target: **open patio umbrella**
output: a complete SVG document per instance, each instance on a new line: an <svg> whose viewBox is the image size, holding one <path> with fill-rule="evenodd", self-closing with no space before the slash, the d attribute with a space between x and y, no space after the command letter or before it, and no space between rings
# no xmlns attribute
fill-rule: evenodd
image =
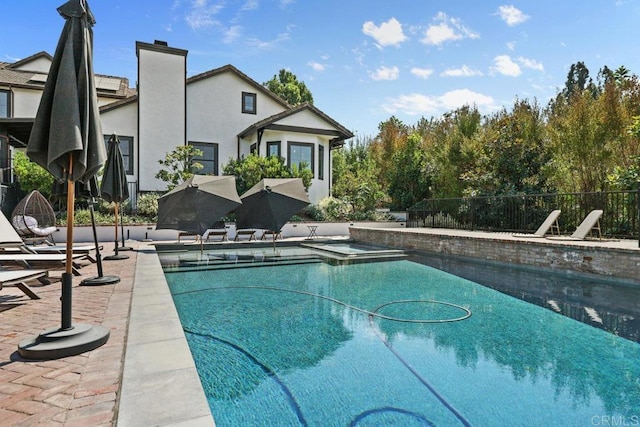
<svg viewBox="0 0 640 427"><path fill-rule="evenodd" d="M274 231L274 246L276 235L292 216L310 204L310 200L306 192L301 178L268 179L264 178L241 196L242 205L235 210L237 229L248 228L258 228Z"/></svg>
<svg viewBox="0 0 640 427"><path fill-rule="evenodd" d="M108 142L107 158L101 184L101 198L110 203L114 203L115 231L115 254L105 257L105 260L115 260L128 258L129 257L118 253L118 209L121 204L129 198L129 194L126 174L123 157L119 145L120 141L116 135L112 134Z"/></svg>
<svg viewBox="0 0 640 427"><path fill-rule="evenodd" d="M67 183L67 232L66 269L62 276L62 312L61 327L49 329L34 337L22 341L17 348L21 356L32 359L48 359L64 357L77 354L94 349L106 343L109 337L109 328L84 324L72 324L72 257L75 185L76 181L87 182L101 169L106 158L99 114L92 62L93 56L93 37L92 26L96 22L85 0L71 0L56 9L66 21L55 52L26 150L29 158L49 171L58 181Z"/></svg>
<svg viewBox="0 0 640 427"><path fill-rule="evenodd" d="M218 221L241 204L241 200L237 193L234 176L220 176L194 175L158 199L158 214L157 229L171 229L194 233L201 236Z"/></svg>

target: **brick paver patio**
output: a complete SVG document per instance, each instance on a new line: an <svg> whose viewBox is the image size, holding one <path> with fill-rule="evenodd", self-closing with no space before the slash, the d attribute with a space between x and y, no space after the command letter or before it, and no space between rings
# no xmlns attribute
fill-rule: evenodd
<svg viewBox="0 0 640 427"><path fill-rule="evenodd" d="M137 252L133 250L119 253L128 255L129 259L103 262L104 275L118 275L122 280L115 285L95 286L79 286L82 279L97 276L96 264L85 265L81 270L82 276L73 278L73 294L72 310L73 322L104 326L110 329L110 337L107 343L97 349L80 355L49 361L31 361L21 358L17 351L18 343L24 339L61 324L61 287L59 279L45 286L36 281L29 284L41 300L31 300L16 287L6 287L0 290L0 426L115 426L119 387L122 376L125 346ZM113 254L113 244L106 244L102 252L103 257ZM62 271L52 270L50 276L59 277ZM137 248L136 241L126 244Z"/></svg>

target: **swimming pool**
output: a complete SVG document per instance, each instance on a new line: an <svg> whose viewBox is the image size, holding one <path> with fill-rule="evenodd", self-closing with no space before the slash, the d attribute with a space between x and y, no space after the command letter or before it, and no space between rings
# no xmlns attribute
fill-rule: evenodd
<svg viewBox="0 0 640 427"><path fill-rule="evenodd" d="M201 269L203 256L192 269L167 268L166 276L217 425L322 425L602 425L607 420L640 424L640 345L524 301L429 266L406 260L330 265L297 248L290 249L296 263L268 262L268 258L245 253L213 252L205 258L221 264L214 269ZM289 258L283 248L279 258Z"/></svg>

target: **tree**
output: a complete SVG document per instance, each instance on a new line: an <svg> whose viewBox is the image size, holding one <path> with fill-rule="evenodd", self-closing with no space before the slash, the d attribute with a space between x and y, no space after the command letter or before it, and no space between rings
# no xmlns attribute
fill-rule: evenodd
<svg viewBox="0 0 640 427"><path fill-rule="evenodd" d="M517 99L511 111L504 109L489 118L481 140L482 152L474 170L465 177L475 194L488 195L525 194L539 194L550 190L546 172L547 166L551 159L551 155L545 135L545 126L541 110L537 103Z"/></svg>
<svg viewBox="0 0 640 427"><path fill-rule="evenodd" d="M377 170L376 165L372 158L366 141L357 138L355 142L350 142L347 146L333 152L332 189L332 196L350 204L353 212L363 213L374 210L381 203L385 195L377 178Z"/></svg>
<svg viewBox="0 0 640 427"><path fill-rule="evenodd" d="M427 159L426 154L421 146L421 138L417 133L413 133L407 139L403 147L396 151L393 155L393 165L389 172L389 195L391 199L391 209L398 210L405 210L425 198L430 197L431 178L432 168Z"/></svg>
<svg viewBox="0 0 640 427"><path fill-rule="evenodd" d="M161 169L154 177L167 183L167 189L171 190L177 185L191 177L199 170L204 167L201 163L193 161L193 157L202 156L203 152L191 145L177 146L174 151L167 153L164 160L157 161L168 169Z"/></svg>
<svg viewBox="0 0 640 427"><path fill-rule="evenodd" d="M306 190L310 187L313 174L308 165L304 164L300 168L295 165L291 168L284 163L284 158L277 156L262 157L251 153L250 155L237 160L230 160L223 168L224 175L232 175L236 177L236 187L238 194L242 195L244 193L264 178L302 178L303 184Z"/></svg>
<svg viewBox="0 0 640 427"><path fill-rule="evenodd" d="M30 161L24 152L16 151L14 155L14 172L17 177L21 188L26 194L34 190L39 190L46 198L50 195L54 179L52 175L46 170L37 164Z"/></svg>
<svg viewBox="0 0 640 427"><path fill-rule="evenodd" d="M266 88L278 95L286 101L292 106L295 106L304 103L308 103L313 104L313 97L310 91L306 86L304 82L299 81L293 73L285 69L281 69L278 75L274 75L272 79L262 84L266 87Z"/></svg>

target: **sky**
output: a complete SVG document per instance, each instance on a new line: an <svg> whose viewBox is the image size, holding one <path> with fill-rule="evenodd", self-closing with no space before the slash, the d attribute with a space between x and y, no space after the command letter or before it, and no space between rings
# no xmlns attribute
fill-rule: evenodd
<svg viewBox="0 0 640 427"><path fill-rule="evenodd" d="M87 0L97 21L94 27L94 69L96 73L129 78L131 88L135 86L137 70L135 43L163 40L173 47L187 50L187 77L230 64L261 84L268 81L282 69L289 70L311 90L315 106L360 137L375 137L380 123L394 116L409 126L423 118L438 117L464 105L474 105L484 114L492 114L504 108L510 109L516 99L536 100L542 107L563 87L570 65L582 60L594 78L604 65L614 70L623 65L634 74L640 74L640 0L540 0L518 1L465 0ZM0 44L0 61L13 62L41 51L53 54L64 22L56 10L64 0L0 0L3 22Z"/></svg>

